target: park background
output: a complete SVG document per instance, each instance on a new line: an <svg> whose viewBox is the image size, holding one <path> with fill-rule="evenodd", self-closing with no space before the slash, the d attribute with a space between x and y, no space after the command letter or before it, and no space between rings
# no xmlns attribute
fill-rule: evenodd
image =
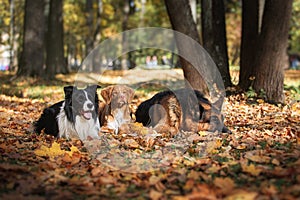
<svg viewBox="0 0 300 200"><path fill-rule="evenodd" d="M0 196L4 198L37 199L59 199L63 198L80 199L110 198L145 199L297 199L300 195L300 162L299 158L300 130L299 78L300 26L300 0L280 0L175 0L63 0L0 0L0 99L1 103L0 108L0 177L3 183L0 188ZM92 50L108 38L124 31L144 27L157 27L173 29L189 36L202 45L212 57L222 76L227 94L224 104L225 123L233 133L221 135L214 141L206 142L207 133L194 133L187 139L192 142L184 156L174 155L172 151L165 152L164 157L175 159L168 168L139 173L130 173L114 169L89 155L81 141L58 139L44 134L36 135L32 130L32 125L39 117L43 108L63 99L63 86L74 84L78 68L92 77L102 76L104 81L99 83L103 86L117 83L121 80L128 80L127 84L137 87L133 107L166 87L182 87L184 77L198 88L198 77L187 77L189 64L174 54L158 49L143 49L131 52L115 60L105 58L103 64L107 68L103 73L91 68L81 69L81 63ZM117 140L129 151L140 153L146 149L136 138L130 138L131 144L123 144L128 138L120 136L111 141ZM141 165L140 160L130 160L138 172ZM199 148L206 144L205 156L198 156ZM120 50L126 45L126 39L119 44ZM137 86L138 82L129 82L137 80L143 84ZM153 148L160 148L155 142ZM157 42L165 43L164 38Z"/></svg>

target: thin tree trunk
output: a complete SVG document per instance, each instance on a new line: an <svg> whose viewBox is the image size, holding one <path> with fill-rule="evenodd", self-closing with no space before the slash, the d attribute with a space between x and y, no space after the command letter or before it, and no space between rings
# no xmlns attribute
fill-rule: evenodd
<svg viewBox="0 0 300 200"><path fill-rule="evenodd" d="M229 70L228 57L226 38L225 17L225 11L224 4L223 0L201 0L202 6L201 5L202 10L202 29L203 45L204 47L212 57L216 64L220 72L224 82L225 87L229 87L232 86Z"/></svg>
<svg viewBox="0 0 300 200"><path fill-rule="evenodd" d="M47 78L51 79L54 78L55 74L62 73L67 73L68 71L65 60L64 56L63 35L63 28L62 5L62 1L60 0L50 0L50 8L48 24L47 45L47 51L46 70L46 74Z"/></svg>
<svg viewBox="0 0 300 200"><path fill-rule="evenodd" d="M122 25L122 30L123 32L127 30L128 22L130 11L130 1L128 0L126 0L122 3L124 3L123 8ZM125 54L121 56L121 68L122 70L126 70L128 69L127 64L128 56ZM126 36L126 34L123 34L122 37L122 47L123 49L127 49L128 47L128 42Z"/></svg>
<svg viewBox="0 0 300 200"><path fill-rule="evenodd" d="M246 91L250 87L252 82L250 78L254 76L254 69L255 67L253 62L255 58L256 54L256 43L258 39L259 35L259 15L258 11L259 7L259 0L242 0L242 37L241 41L240 64L239 87Z"/></svg>
<svg viewBox="0 0 300 200"><path fill-rule="evenodd" d="M93 0L86 0L86 16L87 14L86 23L88 28L88 32L87 37L85 41L86 49L86 56L92 51L93 47L93 42L94 38L93 37L94 33L93 20L94 22L93 15Z"/></svg>
<svg viewBox="0 0 300 200"><path fill-rule="evenodd" d="M24 31L23 42L23 47L20 60L20 64L17 72L17 76L24 76L39 77L43 74L44 56L44 35L45 31L44 27L45 21L44 13L45 3L43 0L35 1L37 0L26 0L25 5Z"/></svg>

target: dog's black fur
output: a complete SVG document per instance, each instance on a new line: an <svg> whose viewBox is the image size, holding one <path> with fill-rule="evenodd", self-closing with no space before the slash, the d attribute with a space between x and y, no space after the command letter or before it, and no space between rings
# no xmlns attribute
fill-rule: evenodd
<svg viewBox="0 0 300 200"><path fill-rule="evenodd" d="M69 132L75 131L80 139L86 139L86 136L90 133L77 133L80 132L84 132L84 130L78 130L75 125L77 123L82 123L82 120L76 121L76 116L81 116L81 119L88 121L92 119L95 123L95 125L100 127L98 117L98 97L96 89L101 87L96 85L86 87L85 89L79 89L74 86L68 86L64 87L65 99L47 108L45 108L41 116L38 121L34 124L35 132L40 133L44 129L44 133L58 137L64 137L69 138ZM84 120L83 123L87 123ZM89 111L88 109L93 109ZM75 133L70 133L71 135ZM84 111L85 108L87 111Z"/></svg>
<svg viewBox="0 0 300 200"><path fill-rule="evenodd" d="M141 122L144 126L157 127L158 131L163 126L165 131L170 128L175 127L176 131L179 129L190 131L189 129L196 131L205 130L212 131L219 130L223 132L231 132L223 123L223 117L220 112L220 108L216 108L200 91L194 90L184 88L173 91L169 90L158 93L151 98L141 103L138 107L135 114L136 118L136 122Z"/></svg>

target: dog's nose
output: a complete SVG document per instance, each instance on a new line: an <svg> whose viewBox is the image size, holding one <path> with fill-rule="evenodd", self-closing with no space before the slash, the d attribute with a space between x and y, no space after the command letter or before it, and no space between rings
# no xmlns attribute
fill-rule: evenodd
<svg viewBox="0 0 300 200"><path fill-rule="evenodd" d="M87 106L89 109L93 108L93 104L92 103L88 103Z"/></svg>
<svg viewBox="0 0 300 200"><path fill-rule="evenodd" d="M120 98L123 99L125 99L126 95L122 93L121 95L120 93Z"/></svg>

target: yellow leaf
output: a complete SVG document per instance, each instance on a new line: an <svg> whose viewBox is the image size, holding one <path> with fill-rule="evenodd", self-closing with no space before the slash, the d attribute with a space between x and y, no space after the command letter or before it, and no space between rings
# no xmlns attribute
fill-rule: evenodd
<svg viewBox="0 0 300 200"><path fill-rule="evenodd" d="M253 164L247 165L247 163L243 162L245 163L241 163L242 169L243 171L248 173L254 176L258 176L261 172L262 170L258 168Z"/></svg>
<svg viewBox="0 0 300 200"><path fill-rule="evenodd" d="M65 152L67 153L71 156L72 156L74 152L79 152L78 148L77 147L72 145L70 149L70 151Z"/></svg>
<svg viewBox="0 0 300 200"><path fill-rule="evenodd" d="M241 150L246 149L247 145L243 143L239 145L235 148Z"/></svg>
<svg viewBox="0 0 300 200"><path fill-rule="evenodd" d="M198 134L202 137L207 136L207 132L205 131L199 131Z"/></svg>
<svg viewBox="0 0 300 200"><path fill-rule="evenodd" d="M53 142L51 147L49 149L48 147L43 145L38 149L37 149L33 152L38 156L49 156L51 158L58 157L56 156L64 155L66 153L70 156L72 156L74 152L79 152L79 150L74 146L71 147L71 151L69 151L61 150L60 145L59 143L55 142Z"/></svg>
<svg viewBox="0 0 300 200"><path fill-rule="evenodd" d="M207 143L207 145L206 152L212 154L218 153L218 150L217 149L222 146L222 141L220 140L214 140L216 141L211 141Z"/></svg>
<svg viewBox="0 0 300 200"><path fill-rule="evenodd" d="M38 156L48 156L52 158L56 157L57 156L63 155L66 152L60 149L60 144L56 143L58 142L53 142L52 146L49 148L43 145L40 148L40 149L35 150L35 154Z"/></svg>

